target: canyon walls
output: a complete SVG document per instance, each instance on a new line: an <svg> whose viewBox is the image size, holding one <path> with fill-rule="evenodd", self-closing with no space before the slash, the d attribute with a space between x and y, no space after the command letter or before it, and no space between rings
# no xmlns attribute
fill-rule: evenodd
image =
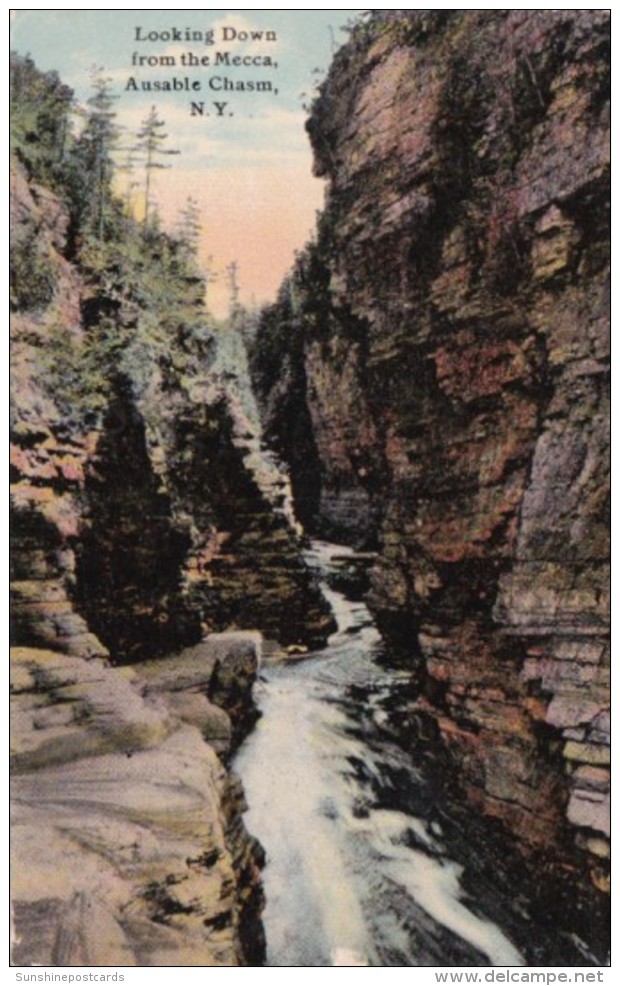
<svg viewBox="0 0 620 986"><path fill-rule="evenodd" d="M380 11L354 29L321 87L308 124L318 173L327 179L327 201L315 236L261 324L252 352L252 368L268 433L274 446L291 464L293 490L310 489L301 510L307 526L378 550L368 602L394 653L413 669L412 714L429 714L457 772L460 794L513 837L541 880L558 875L583 893L594 916L608 888L609 823L608 488L608 120L609 23L607 11Z"/></svg>
<svg viewBox="0 0 620 986"><path fill-rule="evenodd" d="M263 634L298 647L322 643L331 627L331 616L303 560L286 479L261 444L258 420L233 326L216 330L204 309L204 286L181 243L128 217L112 197L100 203L101 223L88 225L96 184L78 215L69 155L60 166L43 141L49 130L36 124L25 140L16 140L11 179L11 346L12 376L11 431L11 686L13 962L18 965L258 965L263 961L261 849L243 826L244 796L228 758L257 718L250 694L260 661ZM56 82L16 63L15 93L31 90L37 97L22 118L32 127Z"/></svg>
<svg viewBox="0 0 620 986"><path fill-rule="evenodd" d="M272 459L262 451L258 423L247 409L249 384L237 366L218 351L230 349L208 325L202 306L201 286L168 261L168 273L153 274L165 265L165 242L154 241L143 257L114 256L101 258L116 274L77 266L66 259L69 216L58 197L43 186L30 184L17 168L12 185L12 234L16 252L34 228L50 295L43 305L35 298L18 303L12 319L12 501L15 509L13 610L15 643L47 645L60 636L66 650L88 653L94 644L86 635L93 631L118 662L129 662L199 640L205 632L256 627L290 645L322 641L331 624L325 606L301 560L287 485ZM151 280L126 288L129 275L119 267L151 266ZM143 309L138 299L156 284L163 297L151 296Z"/></svg>
<svg viewBox="0 0 620 986"><path fill-rule="evenodd" d="M489 824L496 852L517 852L541 900L562 911L567 926L603 954L609 870L608 433L608 15L607 11L378 11L353 29L316 98L308 128L328 196L315 236L260 323L249 357L262 415L274 451L289 463L296 514L306 529L374 552L369 603L393 658L411 671L402 729L412 750L450 777L449 796ZM12 673L14 798L14 959L19 964L258 964L262 959L260 849L242 825L243 796L226 763L255 716L249 693L260 661L260 632L296 649L321 643L333 624L302 560L288 485L263 443L236 327L216 329L204 313L202 282L178 242L124 214L118 202L84 188L82 160L67 153L61 127L37 128L21 142L12 171Z"/></svg>

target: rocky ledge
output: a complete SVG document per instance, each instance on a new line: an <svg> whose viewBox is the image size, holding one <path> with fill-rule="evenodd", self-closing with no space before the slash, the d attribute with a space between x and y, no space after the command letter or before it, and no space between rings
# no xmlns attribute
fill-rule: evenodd
<svg viewBox="0 0 620 986"><path fill-rule="evenodd" d="M225 966L261 964L263 956L261 867L262 851L243 826L244 797L238 779L222 764L231 748L232 721L222 706L237 710L240 694L250 688L260 659L260 636L249 634L218 635L171 658L146 663L139 673L130 668L113 668L100 658L86 660L43 649L20 647L11 652L12 758L12 893L14 924L13 963L18 965L107 966L180 965Z"/></svg>

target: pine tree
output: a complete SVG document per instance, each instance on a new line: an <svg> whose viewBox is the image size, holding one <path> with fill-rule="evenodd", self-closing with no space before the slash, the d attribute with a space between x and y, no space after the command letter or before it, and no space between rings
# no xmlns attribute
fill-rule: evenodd
<svg viewBox="0 0 620 986"><path fill-rule="evenodd" d="M12 51L10 59L10 143L12 152L20 158L34 179L55 184L62 179L62 167L69 143L70 117L73 106L73 91L61 82L56 72L41 73L29 56L23 57Z"/></svg>
<svg viewBox="0 0 620 986"><path fill-rule="evenodd" d="M226 268L226 273L228 277L229 290L230 294L229 313L231 324L234 324L238 317L241 310L239 299L240 292L238 280L238 263L234 259Z"/></svg>
<svg viewBox="0 0 620 986"><path fill-rule="evenodd" d="M205 304L208 304L209 293L211 286L219 281L219 273L215 265L214 259L213 255L210 254L207 259L203 269L205 288Z"/></svg>
<svg viewBox="0 0 620 986"><path fill-rule="evenodd" d="M96 184L96 220L99 239L103 238L105 206L111 195L111 187L114 169L112 153L121 131L115 122L116 114L112 108L117 97L110 92L111 79L103 76L101 68L93 67L92 74L92 84L94 93L87 102L89 109L89 118L85 134L92 143L92 168Z"/></svg>
<svg viewBox="0 0 620 986"><path fill-rule="evenodd" d="M183 209L180 214L178 226L178 236L181 243L188 254L197 259L202 229L200 209L196 200L189 196Z"/></svg>
<svg viewBox="0 0 620 986"><path fill-rule="evenodd" d="M159 156L180 154L179 150L167 149L162 146L168 136L163 130L165 122L158 117L156 107L153 106L148 116L143 122L137 136L138 140L135 148L144 155L145 164L144 226L148 224L152 204L150 196L151 180L151 172L155 169L162 169L170 166L158 160Z"/></svg>
<svg viewBox="0 0 620 986"><path fill-rule="evenodd" d="M78 207L82 215L82 227L96 236L100 242L104 238L106 214L112 198L112 182L114 171L113 153L120 134L113 105L117 97L110 90L111 79L104 76L101 67L93 66L91 73L93 94L87 101L85 127L75 147L73 165L73 185Z"/></svg>
<svg viewBox="0 0 620 986"><path fill-rule="evenodd" d="M132 215L132 205L135 189L139 188L139 182L134 179L136 160L134 156L133 149L129 149L121 164L117 164L117 171L121 173L125 176L124 201L125 210L128 215Z"/></svg>

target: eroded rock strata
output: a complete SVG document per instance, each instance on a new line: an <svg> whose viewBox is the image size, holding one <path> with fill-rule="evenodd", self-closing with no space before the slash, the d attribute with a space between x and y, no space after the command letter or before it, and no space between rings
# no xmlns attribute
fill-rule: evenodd
<svg viewBox="0 0 620 986"><path fill-rule="evenodd" d="M378 549L369 600L382 632L413 670L411 714L427 713L437 727L467 801L514 836L541 887L554 875L581 889L583 913L598 914L608 886L609 822L608 483L608 11L393 11L373 13L338 54L314 104L309 126L318 174L328 179L327 203L316 234L274 307L265 314L251 357L266 425L276 448L287 457L299 489L299 440L306 444L305 468L312 471L312 501L303 506L313 527Z"/></svg>
<svg viewBox="0 0 620 986"><path fill-rule="evenodd" d="M197 300L162 312L160 326L152 309L141 310L141 294L125 284L128 274L94 272L67 259L69 212L57 195L30 181L17 166L12 179L12 242L17 245L34 229L50 292L45 304L26 298L14 311L11 327L12 378L14 386L11 454L15 576L13 609L16 643L47 645L59 635L70 652L89 654L96 645L84 636L93 631L119 662L127 663L200 640L205 632L235 628L258 628L286 644L323 642L331 624L324 602L302 562L285 478L261 447L258 423L247 410L249 383L220 351L231 347L208 325L196 287L188 277L175 290ZM155 285L163 248L158 243L139 263L151 265Z"/></svg>
<svg viewBox="0 0 620 986"><path fill-rule="evenodd" d="M217 669L229 661L255 675L260 643L239 635L214 635L213 639L174 657L174 679L164 663L146 662L143 675L130 668L113 668L99 657L85 660L56 651L27 647L14 648L11 653L12 731L12 893L14 920L13 962L18 965L107 966L261 964L264 944L260 920L262 850L245 830L241 817L246 804L238 781L223 765L220 757L230 750L231 722L226 712L207 698Z"/></svg>
<svg viewBox="0 0 620 986"><path fill-rule="evenodd" d="M311 646L326 639L332 617L303 561L286 479L263 448L244 366L236 357L233 327L219 339L202 305L203 287L173 240L155 230L139 229L111 200L107 207L123 231L83 231L78 248L71 186L57 167L50 185L40 180L39 137L34 133L13 161L11 181L12 263L11 600L12 622L11 685L12 689L14 963L20 965L259 965L263 960L261 849L243 827L244 795L227 766L229 755L256 719L250 693L260 657L260 632L289 644Z"/></svg>

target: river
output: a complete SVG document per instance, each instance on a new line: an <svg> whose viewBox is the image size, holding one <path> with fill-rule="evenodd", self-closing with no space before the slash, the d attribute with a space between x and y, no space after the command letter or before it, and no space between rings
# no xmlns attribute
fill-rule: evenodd
<svg viewBox="0 0 620 986"><path fill-rule="evenodd" d="M262 716L238 752L234 767L242 778L248 802L247 827L261 842L268 856L264 876L266 903L264 915L268 966L521 965L525 960L506 935L485 912L484 905L461 886L462 866L451 857L440 822L404 809L401 793L407 790L406 806L424 797L423 778L412 759L384 728L392 694L406 685L410 674L380 664L380 637L364 602L349 598L328 584L354 554L347 548L314 541L306 556L321 578L321 586L339 625L323 650L306 658L264 665L254 695Z"/></svg>

